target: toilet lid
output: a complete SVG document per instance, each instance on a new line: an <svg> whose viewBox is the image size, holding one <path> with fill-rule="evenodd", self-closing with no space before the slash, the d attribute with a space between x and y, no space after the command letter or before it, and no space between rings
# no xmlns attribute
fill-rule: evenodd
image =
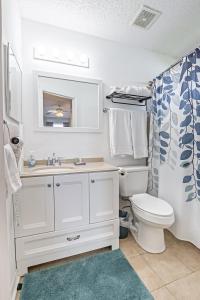
<svg viewBox="0 0 200 300"><path fill-rule="evenodd" d="M159 198L151 196L151 195L144 193L146 194L137 194L131 197L131 201L132 205L142 210L155 215L164 216L168 216L173 214L173 208L165 201Z"/></svg>

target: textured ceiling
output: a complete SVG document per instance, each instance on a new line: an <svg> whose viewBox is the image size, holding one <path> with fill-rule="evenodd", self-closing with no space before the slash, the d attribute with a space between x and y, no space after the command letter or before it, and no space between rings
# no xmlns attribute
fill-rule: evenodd
<svg viewBox="0 0 200 300"><path fill-rule="evenodd" d="M19 0L22 14L22 17L41 22L81 32L135 46L144 48L172 56L179 57L200 44L200 0L108 0ZM148 30L144 30L130 25L136 12L142 4L147 5L162 12L161 16L155 24Z"/></svg>

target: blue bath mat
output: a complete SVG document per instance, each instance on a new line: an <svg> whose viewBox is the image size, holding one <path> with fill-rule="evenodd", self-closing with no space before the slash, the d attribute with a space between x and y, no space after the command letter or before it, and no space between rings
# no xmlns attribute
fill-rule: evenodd
<svg viewBox="0 0 200 300"><path fill-rule="evenodd" d="M152 300L153 298L130 265L120 250L117 250L95 255L72 262L67 263L59 266L53 267L47 269L26 274L25 277L21 294L20 300L136 300Z"/></svg>

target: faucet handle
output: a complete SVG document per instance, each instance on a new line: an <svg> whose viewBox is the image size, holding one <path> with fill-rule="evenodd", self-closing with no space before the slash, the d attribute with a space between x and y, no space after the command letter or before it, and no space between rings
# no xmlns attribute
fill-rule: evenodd
<svg viewBox="0 0 200 300"><path fill-rule="evenodd" d="M51 159L48 155L47 164L47 166L50 166L51 164Z"/></svg>
<svg viewBox="0 0 200 300"><path fill-rule="evenodd" d="M65 161L64 157L58 157L57 160L58 164L60 165L65 162Z"/></svg>

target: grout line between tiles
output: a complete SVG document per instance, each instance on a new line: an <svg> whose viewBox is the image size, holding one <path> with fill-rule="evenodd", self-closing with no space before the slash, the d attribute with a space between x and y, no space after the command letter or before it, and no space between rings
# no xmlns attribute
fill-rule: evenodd
<svg viewBox="0 0 200 300"><path fill-rule="evenodd" d="M164 283L164 284L159 287L161 288L150 290L151 293L159 289L164 287L167 288L167 284L168 285L176 281L184 278L190 275L195 272L197 272L192 270L187 266L179 259L175 256L176 259L187 268L187 270L191 272L186 275L180 277L175 280L169 281L171 282ZM145 258L144 256L145 263L147 264L147 265L151 270L152 271L158 276L161 281L163 281L163 280L160 276L151 266ZM142 253L138 255L143 256L149 253ZM170 246L168 246L167 249L171 248L172 247L174 246L172 245ZM167 289L172 296L175 297L171 292ZM134 257L139 256L137 255L133 256L131 257ZM140 279L143 281L141 277ZM138 275L140 278L139 274Z"/></svg>
<svg viewBox="0 0 200 300"><path fill-rule="evenodd" d="M166 283L164 283L164 285L162 287L166 286L170 284L171 284L171 283L184 278L193 273L195 272L193 271L192 271L183 263L178 259L177 260L185 266L185 267L191 272L186 275L181 276L178 278L174 280L170 281ZM157 272L153 269L149 263L145 260L150 269L155 272L157 276L163 281L163 280ZM144 255L143 253L142 255Z"/></svg>

